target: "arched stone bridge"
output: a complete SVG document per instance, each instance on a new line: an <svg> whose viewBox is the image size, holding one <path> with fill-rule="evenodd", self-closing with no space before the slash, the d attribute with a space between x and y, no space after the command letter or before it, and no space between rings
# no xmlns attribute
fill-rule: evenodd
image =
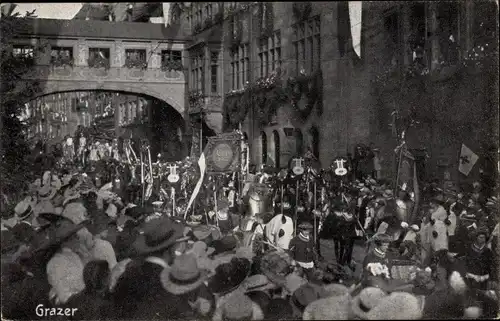
<svg viewBox="0 0 500 321"><path fill-rule="evenodd" d="M144 94L164 101L170 105L184 117L185 113L185 79L183 71L162 70L162 54L166 51L174 52L182 58L182 65L186 65L183 53L185 38L175 30L160 24L98 21L41 19L30 19L18 27L18 36L13 43L13 48L24 48L33 49L36 66L33 71L23 77L28 81L35 80L40 83L40 90L31 97L26 97L27 101L43 95L59 92L96 90L121 91L136 94ZM139 50L145 53L147 68L133 68L125 67L127 50ZM105 50L109 56L109 68L89 66L89 50ZM72 65L56 66L51 62L51 53L53 48L71 51Z"/></svg>

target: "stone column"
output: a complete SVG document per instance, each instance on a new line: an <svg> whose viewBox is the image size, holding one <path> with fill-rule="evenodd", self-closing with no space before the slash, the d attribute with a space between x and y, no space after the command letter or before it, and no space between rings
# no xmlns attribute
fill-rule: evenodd
<svg viewBox="0 0 500 321"><path fill-rule="evenodd" d="M155 48L154 52L152 52L148 53L148 56L151 55L150 64L149 62L148 68L155 69L160 69L161 65L161 49L158 48L158 42L156 41L157 42L153 42L152 41L151 46L154 50Z"/></svg>
<svg viewBox="0 0 500 321"><path fill-rule="evenodd" d="M79 39L77 44L76 47L76 53L74 56L74 61L77 66L87 66L88 64L88 57L89 51L88 46L83 39Z"/></svg>
<svg viewBox="0 0 500 321"><path fill-rule="evenodd" d="M111 67L120 68L123 66L125 60L124 59L124 55L125 55L122 42L123 41L117 40L114 45L112 49L110 54L112 59L111 60Z"/></svg>

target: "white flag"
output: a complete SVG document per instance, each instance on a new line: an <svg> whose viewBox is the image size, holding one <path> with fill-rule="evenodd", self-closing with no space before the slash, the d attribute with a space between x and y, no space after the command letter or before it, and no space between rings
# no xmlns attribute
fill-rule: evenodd
<svg viewBox="0 0 500 321"><path fill-rule="evenodd" d="M170 19L169 15L170 11L170 3L162 3L163 15L165 28L168 24Z"/></svg>
<svg viewBox="0 0 500 321"><path fill-rule="evenodd" d="M349 15L351 31L352 42L354 50L359 57L361 57L361 38L362 16L362 1L348 1L349 11Z"/></svg>
<svg viewBox="0 0 500 321"><path fill-rule="evenodd" d="M473 167L479 158L475 153L464 144L462 144L460 157L459 162L459 168L458 168L461 173L467 176L468 176Z"/></svg>
<svg viewBox="0 0 500 321"><path fill-rule="evenodd" d="M194 189L187 206L185 212L184 219L186 219L187 215L188 212L192 204L196 198L198 193L199 193L201 186L203 183L204 176L206 168L206 161L204 153L202 153L199 158L198 163L200 170L200 177Z"/></svg>

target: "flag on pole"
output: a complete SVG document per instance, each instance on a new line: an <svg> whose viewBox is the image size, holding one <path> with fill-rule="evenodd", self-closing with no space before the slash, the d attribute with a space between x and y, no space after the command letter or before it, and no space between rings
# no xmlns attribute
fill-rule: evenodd
<svg viewBox="0 0 500 321"><path fill-rule="evenodd" d="M186 220L187 214L192 204L196 198L198 194L203 183L205 171L206 171L206 164L205 153L203 152L200 156L198 163L200 170L200 177L195 187L188 203L186 209L184 216L184 220L185 218Z"/></svg>
<svg viewBox="0 0 500 321"><path fill-rule="evenodd" d="M464 144L462 144L460 157L459 162L459 171L466 176L468 176L470 172L479 158L479 156L477 155L469 148Z"/></svg>
<svg viewBox="0 0 500 321"><path fill-rule="evenodd" d="M166 28L168 24L170 19L169 15L170 11L170 3L162 3L162 8L163 12L164 24Z"/></svg>
<svg viewBox="0 0 500 321"><path fill-rule="evenodd" d="M352 42L353 48L357 55L361 58L361 38L362 16L362 1L348 1L349 11L349 15L351 32Z"/></svg>

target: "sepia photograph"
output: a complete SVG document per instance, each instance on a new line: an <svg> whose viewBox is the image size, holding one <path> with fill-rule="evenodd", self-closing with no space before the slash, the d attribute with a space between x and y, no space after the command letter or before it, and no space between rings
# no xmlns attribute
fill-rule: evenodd
<svg viewBox="0 0 500 321"><path fill-rule="evenodd" d="M266 320L393 320L496 319L500 317L500 250L499 39L499 0L444 0L436 1L193 2L143 3L0 3L0 130L1 320L198 320L221 321Z"/></svg>

